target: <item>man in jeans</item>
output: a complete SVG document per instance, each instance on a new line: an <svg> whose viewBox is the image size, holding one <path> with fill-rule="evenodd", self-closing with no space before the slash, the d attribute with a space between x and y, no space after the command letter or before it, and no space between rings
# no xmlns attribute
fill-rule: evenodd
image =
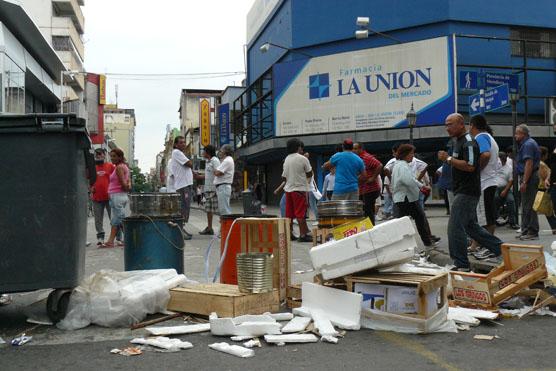
<svg viewBox="0 0 556 371"><path fill-rule="evenodd" d="M537 213L533 210L533 206L536 195L539 182L538 172L540 161L540 150L536 141L529 136L529 129L527 125L523 124L517 126L514 136L519 146L517 157L515 162L519 181L519 188L521 195L522 214L521 233L518 238L525 241L538 239L539 226Z"/></svg>
<svg viewBox="0 0 556 371"><path fill-rule="evenodd" d="M507 208L509 226L513 229L518 229L515 214L515 199L512 191L513 179L513 169L510 163L509 163L507 154L503 151L499 152L500 167L497 173L497 190L495 195L495 199L497 218L499 217L501 207L505 204Z"/></svg>
<svg viewBox="0 0 556 371"><path fill-rule="evenodd" d="M364 208L365 216L369 217L374 226L375 223L375 207L376 199L380 197L380 185L378 179L383 167L381 163L372 155L367 152L361 143L354 143L354 152L363 160L367 177L362 177L359 181L359 189L360 199L364 204Z"/></svg>
<svg viewBox="0 0 556 371"><path fill-rule="evenodd" d="M193 177L192 168L192 161L184 154L186 147L185 138L182 136L177 136L174 140L174 147L168 167L168 172L169 178L167 186L169 191L179 193L181 197L181 213L185 223L187 223L189 219L192 194ZM184 230L187 239L190 240L193 236Z"/></svg>
<svg viewBox="0 0 556 371"><path fill-rule="evenodd" d="M116 166L109 162L105 162L106 153L104 149L98 147L95 151L95 160L97 177L93 186L91 186L91 197L93 204L93 210L95 222L95 227L97 234L97 246L102 246L104 243L105 233L103 226L104 211L106 210L109 218L111 217L110 212L108 189L109 182L109 178Z"/></svg>
<svg viewBox="0 0 556 371"><path fill-rule="evenodd" d="M479 225L477 221L476 210L481 193L481 186L479 156L479 148L476 142L466 130L463 116L455 112L446 118L445 125L448 135L454 139L453 152L451 156L445 151L438 151L438 158L452 167L452 183L454 195L454 200L448 226L448 238L450 255L454 262L454 269L460 271L470 271L470 266L467 254L467 235L492 252L496 257L500 255L501 240Z"/></svg>
<svg viewBox="0 0 556 371"><path fill-rule="evenodd" d="M210 144L204 148L203 155L205 159L205 175L196 174L196 179L204 179L203 194L205 198L205 202L204 207L207 214L207 227L198 234L205 235L214 235L213 224L213 216L218 210L218 204L215 185L214 187L214 171L220 166L220 162L216 155L216 148Z"/></svg>

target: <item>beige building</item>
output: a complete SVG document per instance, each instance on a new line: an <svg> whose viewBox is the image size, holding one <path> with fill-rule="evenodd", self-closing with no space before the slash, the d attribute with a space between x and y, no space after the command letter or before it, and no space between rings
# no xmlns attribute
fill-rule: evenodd
<svg viewBox="0 0 556 371"><path fill-rule="evenodd" d="M81 7L85 5L84 0L18 0L40 30L43 35L56 52L69 71L84 72L83 64L85 55L83 36L85 28L85 22ZM86 118L86 111L84 103L85 73L65 73L64 78L63 101L66 102L64 106L64 112L72 112Z"/></svg>
<svg viewBox="0 0 556 371"><path fill-rule="evenodd" d="M127 109L119 108L115 105L105 105L104 110L104 129L105 135L111 139L118 148L122 149L125 155L127 162L131 165L135 165L135 133L136 119L134 109Z"/></svg>
<svg viewBox="0 0 556 371"><path fill-rule="evenodd" d="M195 89L182 89L180 100L179 115L180 113L180 128L181 134L185 137L187 146L186 151L186 155L190 158L194 159L200 157L201 153L200 138L200 101L204 98L209 100L211 109L211 143L216 144L216 129L215 108L220 104L221 90Z"/></svg>

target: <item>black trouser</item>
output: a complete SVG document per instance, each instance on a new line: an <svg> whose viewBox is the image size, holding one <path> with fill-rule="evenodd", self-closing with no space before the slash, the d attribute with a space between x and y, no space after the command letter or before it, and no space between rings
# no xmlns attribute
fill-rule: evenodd
<svg viewBox="0 0 556 371"><path fill-rule="evenodd" d="M409 216L414 219L417 227L418 232L424 245L428 246L432 245L431 237L426 216L418 201L410 202L407 199L403 202L397 202L394 209L395 217L398 218L405 216Z"/></svg>
<svg viewBox="0 0 556 371"><path fill-rule="evenodd" d="M360 200L363 201L364 205L363 207L365 216L369 217L374 226L375 222L375 207L376 199L381 196L380 195L380 191L373 191L375 192L371 192L364 194L360 195Z"/></svg>

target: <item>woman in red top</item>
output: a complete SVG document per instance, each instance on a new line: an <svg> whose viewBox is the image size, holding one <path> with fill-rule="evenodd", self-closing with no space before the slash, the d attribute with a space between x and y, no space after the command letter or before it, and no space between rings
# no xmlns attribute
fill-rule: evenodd
<svg viewBox="0 0 556 371"><path fill-rule="evenodd" d="M111 223L112 227L109 239L102 247L114 247L114 241L118 232L122 227L123 218L125 218L126 207L129 201L127 194L131 188L129 169L125 161L124 152L120 149L113 149L110 153L111 161L116 167L109 178L109 183L108 192L110 200L111 212ZM124 246L120 242L119 246Z"/></svg>

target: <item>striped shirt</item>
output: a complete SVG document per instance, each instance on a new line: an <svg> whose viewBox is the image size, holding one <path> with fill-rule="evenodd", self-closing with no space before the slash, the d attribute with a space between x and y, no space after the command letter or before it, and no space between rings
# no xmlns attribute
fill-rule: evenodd
<svg viewBox="0 0 556 371"><path fill-rule="evenodd" d="M460 194L458 193L479 197L481 193L480 165L479 162L479 148L477 143L469 133L466 133L455 140L452 157L453 159L464 160L470 165L474 166L475 168L473 172L468 172L452 167L452 185L454 194Z"/></svg>

